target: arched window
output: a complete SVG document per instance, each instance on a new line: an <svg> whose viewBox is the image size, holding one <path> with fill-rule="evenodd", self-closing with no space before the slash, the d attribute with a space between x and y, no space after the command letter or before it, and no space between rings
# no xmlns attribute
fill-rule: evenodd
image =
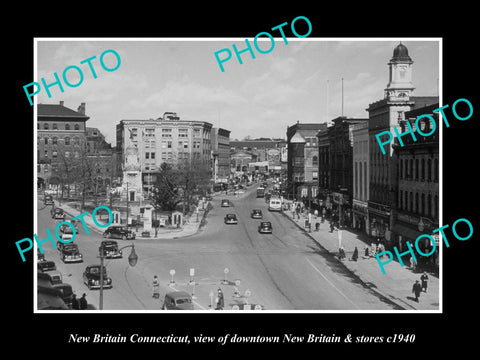
<svg viewBox="0 0 480 360"><path fill-rule="evenodd" d="M421 180L424 181L425 181L425 159L422 158L421 161Z"/></svg>
<svg viewBox="0 0 480 360"><path fill-rule="evenodd" d="M65 124L65 130L70 130L70 124L66 123L68 124Z"/></svg>
<svg viewBox="0 0 480 360"><path fill-rule="evenodd" d="M49 124L48 123L44 123L44 129L47 130L49 129Z"/></svg>
<svg viewBox="0 0 480 360"><path fill-rule="evenodd" d="M55 130L57 130L57 124L55 123L52 124L52 129Z"/></svg>
<svg viewBox="0 0 480 360"><path fill-rule="evenodd" d="M69 137L65 137L64 139L65 145L70 145L70 138Z"/></svg>
<svg viewBox="0 0 480 360"><path fill-rule="evenodd" d="M75 130L79 130L80 129L79 124L75 124L74 127Z"/></svg>

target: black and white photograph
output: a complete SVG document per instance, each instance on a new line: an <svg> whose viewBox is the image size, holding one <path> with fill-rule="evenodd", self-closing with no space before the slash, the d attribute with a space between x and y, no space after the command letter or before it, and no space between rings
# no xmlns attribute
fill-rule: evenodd
<svg viewBox="0 0 480 360"><path fill-rule="evenodd" d="M2 294L11 312L4 342L14 350L32 348L40 356L129 356L131 348L138 356L211 357L310 356L433 356L455 347L468 352L475 344L474 318L478 238L476 146L478 103L473 11L463 4L415 4L320 3L299 8L271 3L263 13L259 4L181 4L181 10L163 4L111 4L104 10L100 4L43 4L15 14L16 27L5 26L5 117L7 145L2 187L7 196L4 202L4 275L10 279Z"/></svg>
<svg viewBox="0 0 480 360"><path fill-rule="evenodd" d="M79 309L78 300L86 297L89 311L313 311L441 311L441 243L433 231L439 227L441 188L439 118L441 39L365 39L271 38L251 40L163 39L36 39L38 90L36 97L37 238L48 239L48 228L54 241L46 240L38 251L37 310ZM63 304L43 295L44 280L62 292ZM421 292L413 285L421 280ZM415 241L423 233L432 235ZM54 229L65 242L55 238Z"/></svg>

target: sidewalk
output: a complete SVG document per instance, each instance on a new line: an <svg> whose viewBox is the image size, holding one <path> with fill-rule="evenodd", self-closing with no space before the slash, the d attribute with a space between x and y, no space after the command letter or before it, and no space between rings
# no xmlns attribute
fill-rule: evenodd
<svg viewBox="0 0 480 360"><path fill-rule="evenodd" d="M143 229L139 228L137 232L133 226L131 230L135 232L135 240L158 240L182 238L196 234L200 229L203 212L199 212L198 223L196 220L196 216L194 215L187 220L181 229L173 228L159 228L155 237L155 229L150 230L151 236L149 237L143 237L141 234ZM83 217L84 220L89 230L101 235L102 235L106 228L99 227L94 222L90 212L89 214ZM72 218L76 216L80 215L80 211L70 206L66 202L59 206L57 201L55 201L55 205L63 209L66 214Z"/></svg>
<svg viewBox="0 0 480 360"><path fill-rule="evenodd" d="M416 280L420 280L421 273L415 273L407 267L402 267L398 262L394 260L384 266L386 274L383 274L379 264L375 257L364 258L364 249L366 245L370 247L371 239L365 234L358 234L348 229L342 229L342 238L341 242L346 254L346 258L340 261L368 287L373 291L393 302L405 310L440 311L439 278L430 273L427 273L429 277L427 293L422 292L417 303L414 299L412 291L412 287ZM316 221L312 215L313 221L312 232L305 231L304 226L306 216L301 214L300 219L292 219L292 211L283 211L283 214L298 226L301 230L306 232L315 242L332 254L337 255L339 243L338 236L338 231L334 230L331 234L328 220L321 224L318 232L314 230ZM354 250L355 246L358 248L359 256L357 261L350 260Z"/></svg>

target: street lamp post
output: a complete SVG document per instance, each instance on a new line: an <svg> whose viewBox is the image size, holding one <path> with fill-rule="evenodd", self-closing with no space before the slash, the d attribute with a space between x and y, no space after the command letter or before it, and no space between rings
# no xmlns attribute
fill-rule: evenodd
<svg viewBox="0 0 480 360"><path fill-rule="evenodd" d="M104 246L102 243L100 250L99 259L100 257L100 287L99 292L100 290L99 297L99 310L103 310L103 287L104 261L105 257L104 252ZM134 267L138 261L138 257L135 252L134 246L133 244L131 245L127 245L117 250L119 251L119 252L126 248L132 248L130 255L128 257L129 266Z"/></svg>

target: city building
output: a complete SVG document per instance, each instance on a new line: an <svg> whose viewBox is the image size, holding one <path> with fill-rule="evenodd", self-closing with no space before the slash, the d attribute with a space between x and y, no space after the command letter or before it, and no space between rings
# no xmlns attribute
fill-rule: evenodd
<svg viewBox="0 0 480 360"><path fill-rule="evenodd" d="M249 151L243 150L237 150L239 151L232 150L230 154L230 161L231 173L234 178L242 179L247 178L252 175L249 169L250 164L257 161L257 155Z"/></svg>
<svg viewBox="0 0 480 360"><path fill-rule="evenodd" d="M439 227L439 125L432 135L425 137L417 133L418 129L415 128L415 119L422 114L428 114L434 118L437 124L439 124L438 112L433 114L433 110L438 108L439 103L405 112L405 119L400 122L402 132L407 130L406 121L410 123L415 133L416 141L410 136L402 137L403 147L395 138L394 151L397 167L396 200L394 204L392 234L394 245L402 252L407 250L406 241L414 245L418 236L422 234L432 234L431 231ZM427 262L434 267L438 265L438 255L439 243L438 234L433 234L436 241L436 252L428 257L420 257L419 261ZM417 244L423 253L430 253L433 246L428 239L424 238ZM424 118L419 123L422 133L430 133L433 125L430 121Z"/></svg>
<svg viewBox="0 0 480 360"><path fill-rule="evenodd" d="M219 128L212 128L211 136L212 150L212 168L213 178L216 183L227 183L230 176L230 131L225 129Z"/></svg>
<svg viewBox="0 0 480 360"><path fill-rule="evenodd" d="M105 141L105 138L98 128L86 127L86 151L88 162L92 165L92 169L95 179L95 186L99 189L106 190L106 187L112 186L112 182L117 179L115 174L116 164L116 153L110 144Z"/></svg>
<svg viewBox="0 0 480 360"><path fill-rule="evenodd" d="M393 56L388 64L389 72L389 82L384 91L385 95L384 99L371 103L367 109L369 116L369 137L370 171L368 210L369 216L369 235L383 239L387 248L392 248L391 230L393 223L392 206L395 202L396 162L393 152L393 142L385 146L386 152L384 156L375 136L380 132L389 131L394 135L394 128L398 126L401 121L405 120L405 113L416 108L427 106L438 102L438 96L412 96L414 88L412 81L412 60L405 45L400 43L393 51Z"/></svg>
<svg viewBox="0 0 480 360"><path fill-rule="evenodd" d="M368 229L369 223L368 218L369 180L369 171L370 167L369 154L368 122L362 122L354 125L352 130L353 142L353 188L352 211L353 220L352 224L354 228L362 231L368 234L369 230Z"/></svg>
<svg viewBox="0 0 480 360"><path fill-rule="evenodd" d="M85 113L86 108L85 103L81 103L76 111L64 106L64 102L60 100L59 104L38 104L37 109L37 184L39 188L47 188L51 185L68 185L74 183L78 180L81 173L82 160L85 156L86 127L86 123L89 118Z"/></svg>
<svg viewBox="0 0 480 360"><path fill-rule="evenodd" d="M317 197L318 192L318 187L319 155L317 134L323 129L328 128L326 123L319 124L315 123L300 123L298 120L297 123L287 128L287 147L288 151L287 172L287 195L289 198L302 199L309 201Z"/></svg>
<svg viewBox="0 0 480 360"><path fill-rule="evenodd" d="M248 171L252 174L267 174L271 176L281 176L286 174L286 141L283 139L273 139L262 138L258 139L247 139L239 141L237 140L230 141L231 149L234 151L244 150L254 155L257 161L250 163Z"/></svg>
<svg viewBox="0 0 480 360"><path fill-rule="evenodd" d="M168 163L173 165L192 164L212 169L212 147L211 138L212 124L204 121L184 120L172 112L166 112L163 116L156 119L136 120L121 120L116 127L116 150L122 160L119 163L120 171L124 173L128 158L129 178L132 185L129 189L129 196L137 201L144 198L143 191L147 191L155 181L162 163ZM123 188L125 192L126 184L124 176ZM142 180L133 179L140 175ZM140 189L137 184L141 184Z"/></svg>

